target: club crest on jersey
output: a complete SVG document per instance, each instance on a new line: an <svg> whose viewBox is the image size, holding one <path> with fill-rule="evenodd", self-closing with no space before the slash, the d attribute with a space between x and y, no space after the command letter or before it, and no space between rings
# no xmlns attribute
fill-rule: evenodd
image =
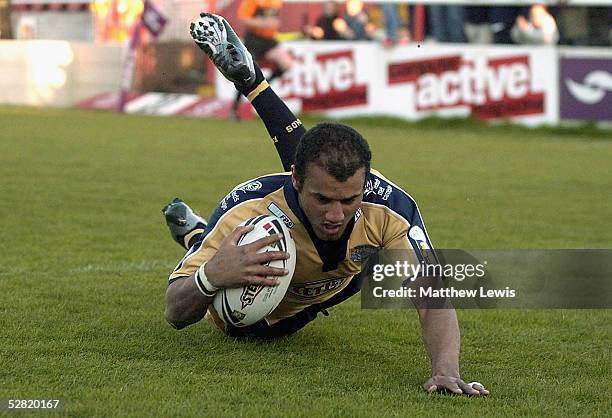
<svg viewBox="0 0 612 418"><path fill-rule="evenodd" d="M278 207L275 203L271 203L268 207L268 209L272 214L278 218L290 229L294 227L294 222Z"/></svg>
<svg viewBox="0 0 612 418"><path fill-rule="evenodd" d="M259 293L263 290L264 286L258 285L248 285L250 286L245 286L241 295L240 300L242 308L243 310L247 306L252 305L255 299Z"/></svg>
<svg viewBox="0 0 612 418"><path fill-rule="evenodd" d="M378 248L374 246L368 245L361 245L351 249L351 260L355 262L364 260L377 252Z"/></svg>

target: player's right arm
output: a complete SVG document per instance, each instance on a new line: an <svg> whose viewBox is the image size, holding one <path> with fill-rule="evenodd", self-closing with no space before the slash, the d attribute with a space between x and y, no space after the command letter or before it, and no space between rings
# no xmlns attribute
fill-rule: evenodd
<svg viewBox="0 0 612 418"><path fill-rule="evenodd" d="M266 266L267 261L286 259L289 255L283 251L256 252L260 249L278 241L281 237L277 235L265 237L246 245L238 246L238 241L242 235L252 230L254 226L239 226L223 239L219 247L208 260L206 254L210 252L210 248L204 248L199 251L202 256L198 257L198 251L190 252L179 266L178 270L179 274L192 273L188 275L174 276L166 292L166 303L165 316L167 321L176 329L181 329L202 319L214 297L214 292L210 292L202 286L203 275L209 284L218 289L237 287L253 284L268 286L278 285L279 281L273 277L287 275L287 270Z"/></svg>

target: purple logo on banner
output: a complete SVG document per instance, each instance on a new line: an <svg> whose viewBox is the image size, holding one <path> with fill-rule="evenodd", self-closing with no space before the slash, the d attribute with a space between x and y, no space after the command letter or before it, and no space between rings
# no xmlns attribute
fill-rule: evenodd
<svg viewBox="0 0 612 418"><path fill-rule="evenodd" d="M560 116L564 119L594 120L599 121L612 120L612 59L576 58L561 58L560 74Z"/></svg>
<svg viewBox="0 0 612 418"><path fill-rule="evenodd" d="M150 31L152 35L156 37L160 35L163 29L167 22L167 18L160 13L150 1L145 1L144 5L144 9L142 15L142 21L146 28Z"/></svg>

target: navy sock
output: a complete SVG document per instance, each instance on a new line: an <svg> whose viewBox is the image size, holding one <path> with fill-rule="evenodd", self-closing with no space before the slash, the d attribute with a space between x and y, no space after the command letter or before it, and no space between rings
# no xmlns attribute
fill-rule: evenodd
<svg viewBox="0 0 612 418"><path fill-rule="evenodd" d="M268 132L274 143L285 170L289 171L291 166L294 162L296 148L299 140L306 131L301 122L277 95L268 84L261 71L257 65L255 65L256 78L254 82L247 87L243 87L235 86L239 91L248 98L263 122Z"/></svg>

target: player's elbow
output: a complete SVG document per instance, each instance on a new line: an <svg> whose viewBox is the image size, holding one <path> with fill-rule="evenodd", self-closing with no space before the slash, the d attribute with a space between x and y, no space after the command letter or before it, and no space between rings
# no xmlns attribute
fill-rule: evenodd
<svg viewBox="0 0 612 418"><path fill-rule="evenodd" d="M175 329L180 330L199 321L203 318L205 312L194 312L188 309L184 309L183 307L175 306L168 304L165 310L165 318L169 325Z"/></svg>
<svg viewBox="0 0 612 418"><path fill-rule="evenodd" d="M171 308L172 307L167 306L165 310L165 318L169 325L178 330L185 328L189 324L184 321L180 316L176 310Z"/></svg>

